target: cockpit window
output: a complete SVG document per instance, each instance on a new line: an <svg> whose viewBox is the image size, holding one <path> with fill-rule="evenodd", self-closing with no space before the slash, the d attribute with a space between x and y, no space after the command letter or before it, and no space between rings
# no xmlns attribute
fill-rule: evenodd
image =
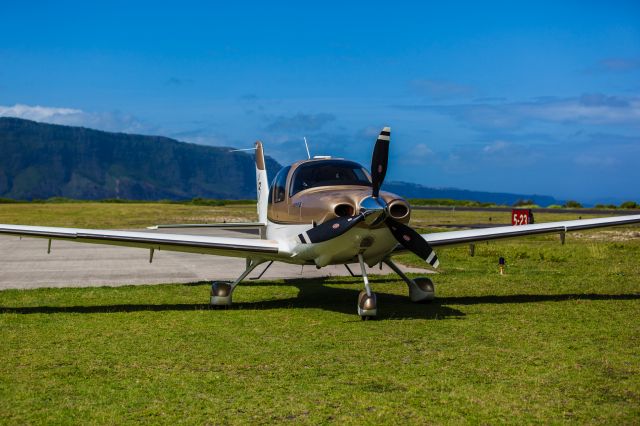
<svg viewBox="0 0 640 426"><path fill-rule="evenodd" d="M321 160L319 161L314 161L300 165L296 170L292 178L292 182L290 188L290 196L291 196L303 190L315 187L324 186L346 185L371 186L370 176L366 170L360 165L354 162L341 160Z"/></svg>
<svg viewBox="0 0 640 426"><path fill-rule="evenodd" d="M269 199L269 204L284 201L286 192L286 181L289 171L291 167L287 166L288 167L283 168L278 172L273 181L270 188Z"/></svg>

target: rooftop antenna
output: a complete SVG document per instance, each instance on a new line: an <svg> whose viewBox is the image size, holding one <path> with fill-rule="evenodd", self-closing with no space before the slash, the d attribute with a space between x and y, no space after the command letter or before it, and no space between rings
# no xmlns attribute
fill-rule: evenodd
<svg viewBox="0 0 640 426"><path fill-rule="evenodd" d="M307 137L303 137L307 153L308 157L308 159L311 159L310 153L308 145L306 138Z"/></svg>

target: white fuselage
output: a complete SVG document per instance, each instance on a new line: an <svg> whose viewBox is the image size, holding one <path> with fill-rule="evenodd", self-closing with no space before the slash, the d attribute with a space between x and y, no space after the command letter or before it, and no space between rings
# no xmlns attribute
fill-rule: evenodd
<svg viewBox="0 0 640 426"><path fill-rule="evenodd" d="M319 267L335 264L351 263L357 260L357 255L362 254L364 261L370 266L377 264L383 259L397 246L397 242L386 226L371 229L365 226L356 226L340 236L320 243L303 243L299 241L298 235L312 228L312 225L280 224L268 221L266 228L266 239L279 241L280 251L291 255L286 261L290 263L301 264L314 264Z"/></svg>

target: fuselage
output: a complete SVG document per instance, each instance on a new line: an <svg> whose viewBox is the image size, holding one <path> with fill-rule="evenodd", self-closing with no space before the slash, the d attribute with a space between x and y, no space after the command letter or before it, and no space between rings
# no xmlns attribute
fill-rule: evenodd
<svg viewBox="0 0 640 426"><path fill-rule="evenodd" d="M328 265L352 262L360 252L367 263L372 265L379 262L396 247L397 242L387 227L383 224L371 226L363 222L340 237L317 244L299 244L295 236L329 220L343 216L347 217L359 214L362 210L361 201L371 197L371 178L369 172L358 163L341 159L323 158L301 161L282 169L273 180L270 187L268 205L268 221L266 229L266 238L282 241L289 240L293 263L314 264L319 267ZM407 201L395 194L380 191L379 197L386 203L386 213L399 222L407 224L410 218L410 207Z"/></svg>

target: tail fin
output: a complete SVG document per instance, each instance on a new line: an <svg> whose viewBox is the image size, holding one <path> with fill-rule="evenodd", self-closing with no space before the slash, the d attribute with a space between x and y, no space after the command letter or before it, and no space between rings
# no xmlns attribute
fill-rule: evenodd
<svg viewBox="0 0 640 426"><path fill-rule="evenodd" d="M268 202L269 188L262 144L259 140L255 144L256 181L257 189L257 204L258 222L265 224L267 224L267 216Z"/></svg>

